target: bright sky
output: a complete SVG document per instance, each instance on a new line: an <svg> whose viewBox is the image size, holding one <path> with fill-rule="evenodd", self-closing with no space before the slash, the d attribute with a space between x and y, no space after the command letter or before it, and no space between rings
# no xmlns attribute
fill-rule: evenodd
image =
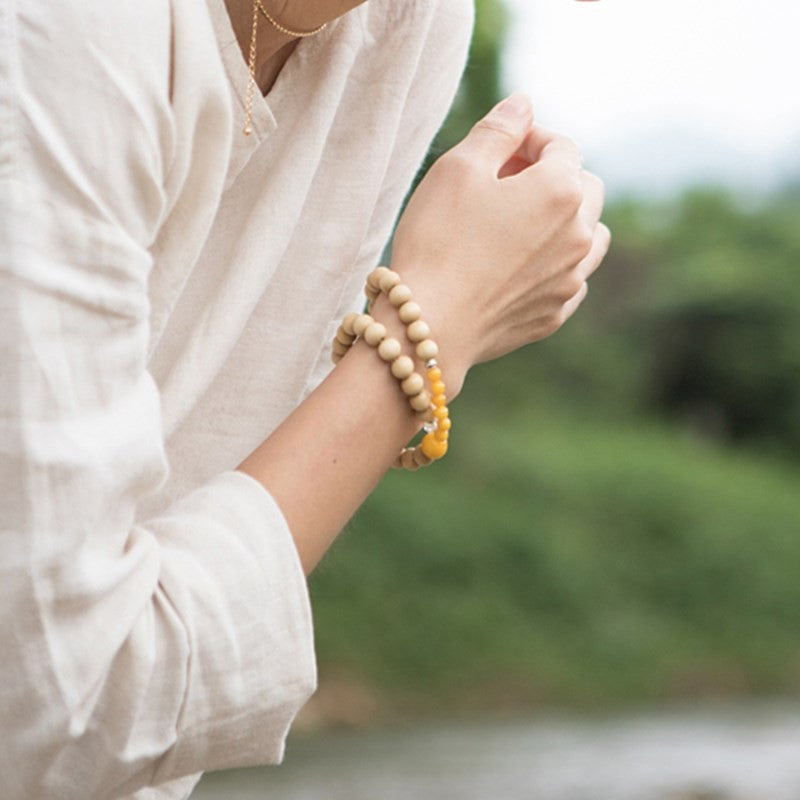
<svg viewBox="0 0 800 800"><path fill-rule="evenodd" d="M506 87L531 93L541 121L574 136L594 162L613 174L604 175L611 184L667 187L689 181L693 177L720 177L742 183L776 181L789 170L800 174L800 2L796 0L602 0L593 3L571 0L506 0L513 13L506 62ZM670 163L651 166L647 163L660 159Z"/></svg>

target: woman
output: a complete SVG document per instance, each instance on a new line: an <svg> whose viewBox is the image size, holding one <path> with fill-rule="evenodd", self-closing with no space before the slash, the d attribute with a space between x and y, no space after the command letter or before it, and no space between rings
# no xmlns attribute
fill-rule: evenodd
<svg viewBox="0 0 800 800"><path fill-rule="evenodd" d="M364 278L376 264L413 176L453 97L468 46L472 7L468 0L269 0L206 0L24 4L3 0L1 8L2 322L2 653L0 763L5 798L170 798L187 796L201 770L280 760L288 725L315 685L311 620L304 578L419 425L385 363L360 339L331 373L329 343L343 315L359 308ZM515 95L480 122L463 143L439 160L415 193L397 229L391 265L414 292L440 349L439 361L450 399L457 395L470 366L550 334L576 309L608 245L599 180L583 171L573 143L533 125L529 101ZM405 335L395 310L381 294L372 312L398 339Z"/></svg>

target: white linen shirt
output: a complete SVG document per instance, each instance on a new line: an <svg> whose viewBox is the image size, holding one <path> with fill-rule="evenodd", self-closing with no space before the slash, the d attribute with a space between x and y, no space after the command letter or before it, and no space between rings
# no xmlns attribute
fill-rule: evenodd
<svg viewBox="0 0 800 800"><path fill-rule="evenodd" d="M301 402L329 370L328 345L340 317L359 307L362 282L379 257L406 191L454 95L466 55L472 19L471 0L371 0L298 45L266 99L256 93L252 137L241 134L247 70L222 0L164 0L59 2L0 0L0 615L0 771L3 800L186 797L198 771L281 760L287 727L316 684L312 629L306 584L289 530L277 504L257 481L233 469ZM313 493L313 478L297 475Z"/></svg>

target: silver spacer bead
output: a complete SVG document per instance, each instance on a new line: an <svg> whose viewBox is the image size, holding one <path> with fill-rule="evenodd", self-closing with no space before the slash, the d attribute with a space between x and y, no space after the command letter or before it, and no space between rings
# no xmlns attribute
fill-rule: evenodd
<svg viewBox="0 0 800 800"><path fill-rule="evenodd" d="M432 358L427 361L425 365L427 370L436 367L438 367L438 361L434 358Z"/></svg>

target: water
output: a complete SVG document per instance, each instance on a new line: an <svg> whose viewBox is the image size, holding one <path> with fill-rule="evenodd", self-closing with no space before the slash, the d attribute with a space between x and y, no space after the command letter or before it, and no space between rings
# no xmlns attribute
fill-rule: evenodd
<svg viewBox="0 0 800 800"><path fill-rule="evenodd" d="M800 703L679 710L602 719L554 718L515 723L429 726L398 730L327 734L291 739L284 766L206 775L191 798L195 800L251 800L268 797L283 800L528 800L800 800Z"/></svg>

